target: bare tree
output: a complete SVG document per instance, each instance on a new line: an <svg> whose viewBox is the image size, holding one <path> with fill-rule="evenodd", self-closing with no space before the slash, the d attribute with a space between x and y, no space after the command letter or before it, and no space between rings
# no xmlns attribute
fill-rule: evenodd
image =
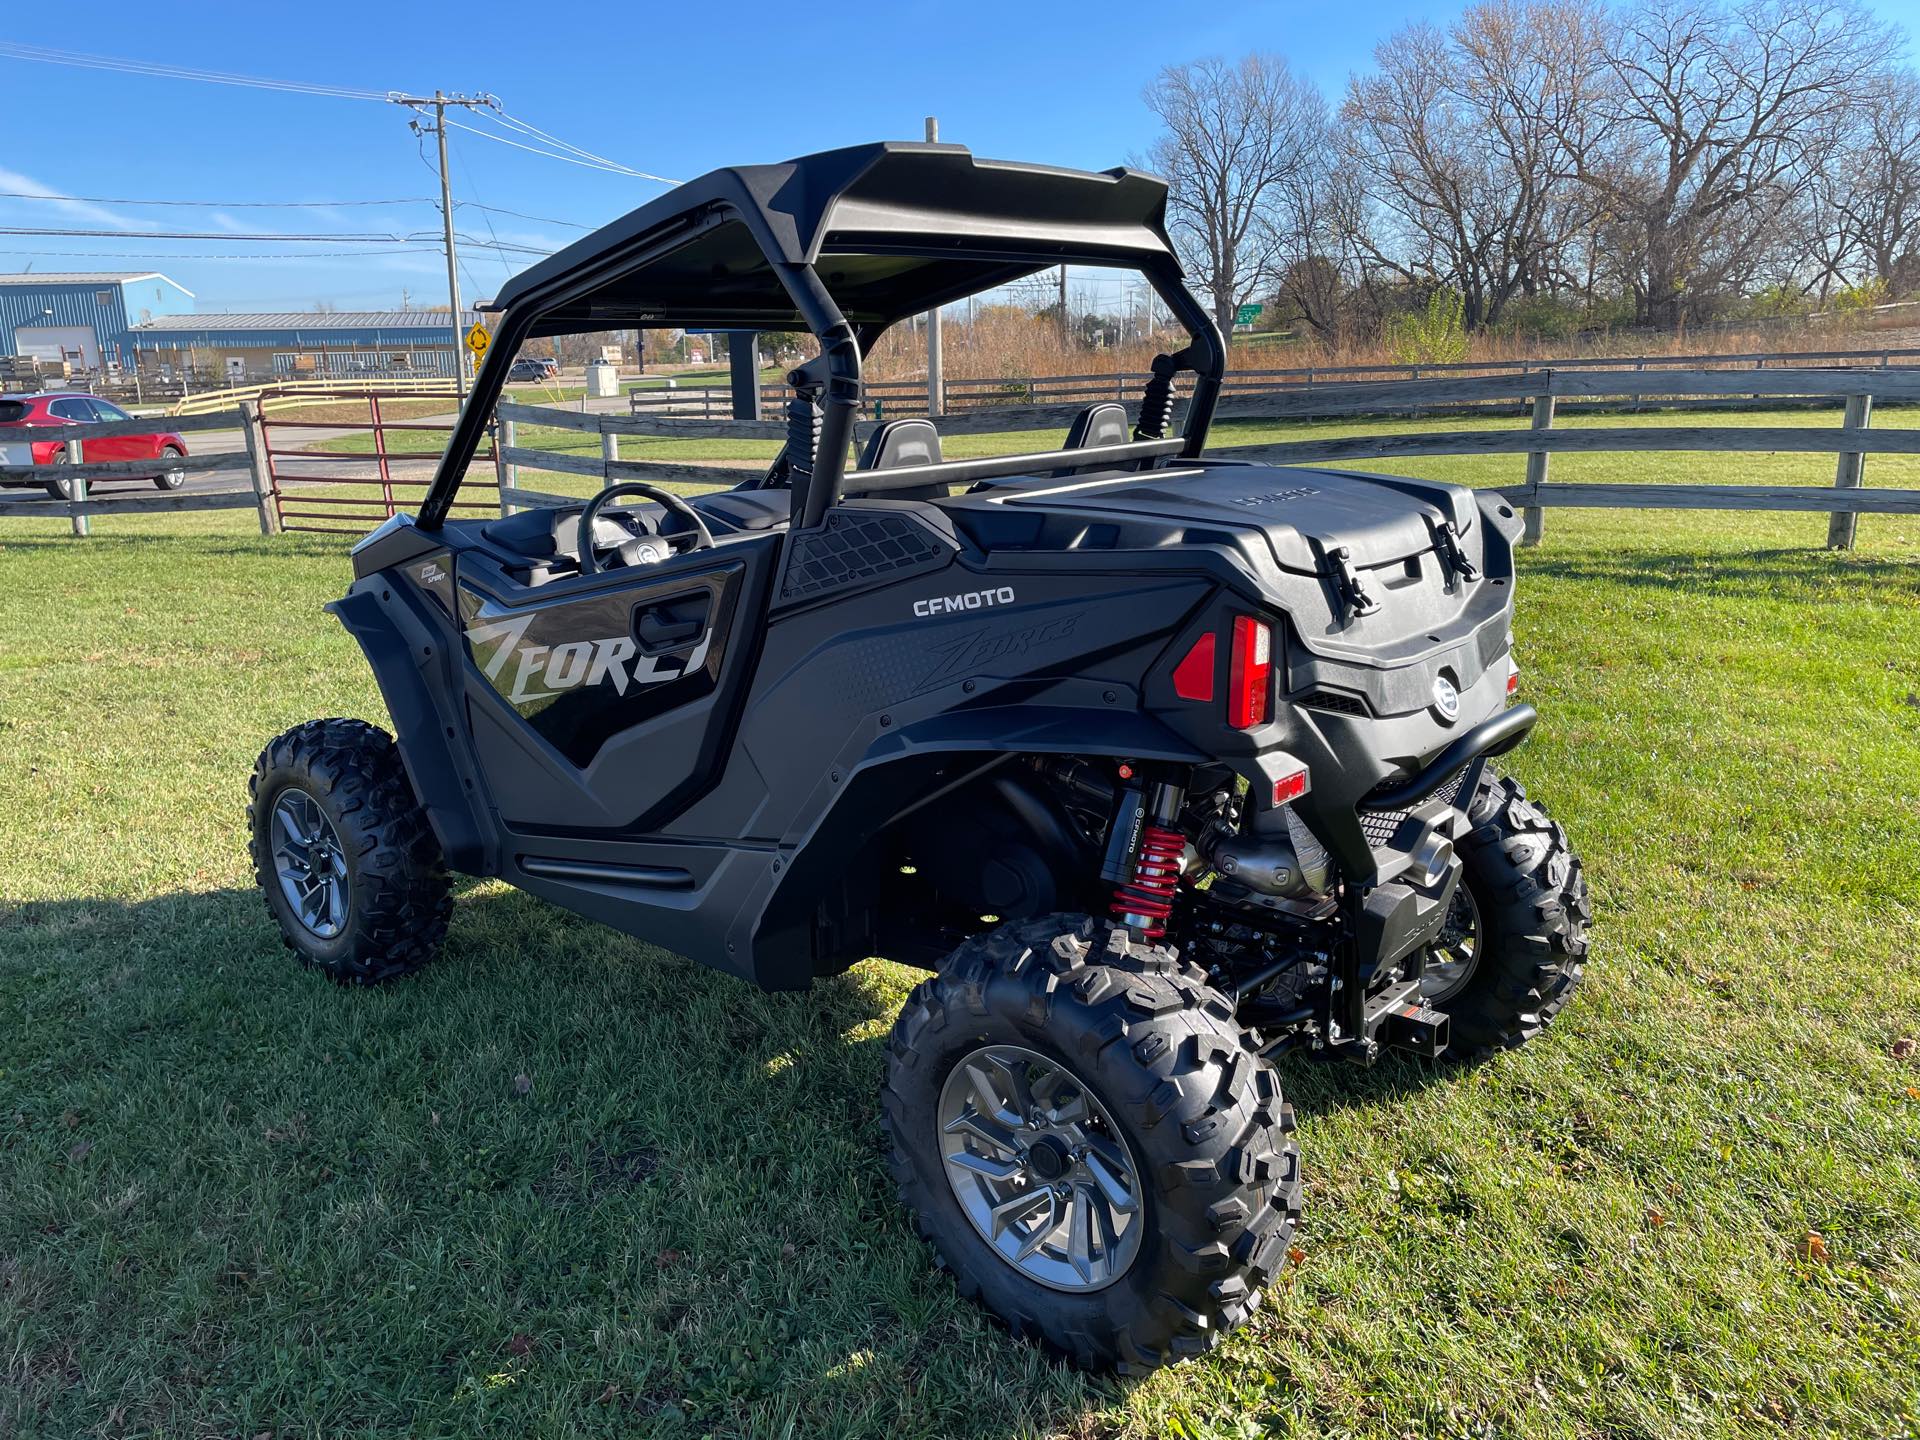
<svg viewBox="0 0 1920 1440"><path fill-rule="evenodd" d="M1437 281L1459 289L1469 327L1496 323L1509 300L1560 282L1567 252L1591 223L1592 197L1572 182L1571 145L1584 143L1589 115L1605 72L1604 19L1597 0L1490 0L1468 8L1448 32L1420 23L1394 34L1375 50L1376 71L1352 80L1341 116L1349 128L1349 152L1385 222L1376 260L1417 283Z"/></svg>
<svg viewBox="0 0 1920 1440"><path fill-rule="evenodd" d="M1819 168L1809 159L1823 154L1859 111L1863 85L1893 46L1891 32L1854 0L1751 0L1731 7L1712 0L1646 0L1625 16L1608 50L1612 81L1594 125L1569 143L1579 177L1599 196L1614 221L1610 241L1642 322L1674 326L1711 296L1749 278L1765 259Z"/></svg>
<svg viewBox="0 0 1920 1440"><path fill-rule="evenodd" d="M1905 71L1881 75L1866 89L1860 126L1828 171L1834 211L1842 235L1863 262L1867 275L1884 283L1890 295L1899 296L1920 288L1920 78Z"/></svg>
<svg viewBox="0 0 1920 1440"><path fill-rule="evenodd" d="M1214 58L1162 70L1143 98L1165 125L1151 151L1149 162L1169 183L1169 229L1194 282L1211 297L1216 322L1230 334L1237 306L1270 294L1285 264L1301 255L1298 197L1289 205L1288 191L1312 183L1327 124L1325 100L1311 83L1293 74L1282 57L1254 54L1234 63Z"/></svg>

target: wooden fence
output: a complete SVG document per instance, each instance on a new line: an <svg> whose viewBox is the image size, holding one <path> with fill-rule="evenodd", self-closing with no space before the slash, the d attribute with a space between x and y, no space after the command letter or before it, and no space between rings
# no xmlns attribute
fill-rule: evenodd
<svg viewBox="0 0 1920 1440"><path fill-rule="evenodd" d="M0 433L7 444L55 440L65 445L70 463L57 468L41 465L0 465L0 482L29 482L38 488L59 477L73 483L73 499L9 499L7 490L0 490L0 516L70 517L74 535L89 534L89 516L256 508L262 534L274 534L278 528L258 426L257 409L242 408L163 421L166 432L183 433L239 429L246 444L238 451L178 457L163 463L156 460L86 462L84 449L92 443L121 436L150 436L157 432L155 419L141 419L74 426L10 427ZM88 494L89 480L148 478L163 468L195 475L219 472L246 472L248 489L210 492Z"/></svg>
<svg viewBox="0 0 1920 1440"><path fill-rule="evenodd" d="M188 416L229 409L236 405L274 400L277 408L292 409L302 404L319 405L364 398L371 393L391 392L410 396L456 395L456 379L449 377L350 377L302 381L274 381L201 393L175 403L166 413L173 416Z"/></svg>
<svg viewBox="0 0 1920 1440"><path fill-rule="evenodd" d="M1231 370L1224 378L1225 395L1296 394L1304 387L1338 386L1350 381L1419 381L1469 377L1512 378L1573 371L1657 373L1710 369L1747 371L1818 366L1920 369L1920 348L1894 348L1470 361L1418 364L1374 364ZM1082 404L1105 399L1133 400L1148 377L1143 371L1026 377L948 378L943 384L946 417L977 409L1029 404ZM732 414L732 389L728 386L695 386L631 391L628 402L633 415L722 418ZM862 414L872 419L929 414L925 379L868 381L864 387ZM1725 408L1763 393L1748 387L1731 389L1719 397L1680 402L1674 408ZM766 382L761 388L763 410L774 414L789 393L780 382ZM1501 402L1481 400L1475 408L1491 408Z"/></svg>
<svg viewBox="0 0 1920 1440"><path fill-rule="evenodd" d="M1416 412L1499 403L1524 406L1532 418L1527 428L1352 435L1211 448L1219 457L1283 465L1344 463L1364 459L1513 453L1528 457L1525 483L1493 488L1526 511L1526 544L1540 542L1546 507L1693 508L1819 512L1830 514L1828 545L1849 549L1859 513L1920 513L1920 490L1862 488L1866 454L1920 454L1920 429L1869 429L1874 402L1920 403L1920 366L1687 369L1627 360L1469 375L1456 366L1437 378L1319 382L1257 392L1227 390L1215 417L1290 420ZM517 487L518 465L608 480L737 484L761 471L678 462L624 462L618 453L620 436L777 440L785 433L781 422L686 418L659 414L604 415L502 403L498 459L503 506L571 502ZM1549 480L1551 456L1558 453L1773 452L1836 455L1835 487L1554 483ZM1625 408L1726 399L1844 403L1841 423L1833 427L1700 425L1566 428L1556 424L1558 402L1569 397ZM944 435L1064 429L1082 407L1077 403L968 409L939 419ZM600 458L518 446L515 427L522 422L600 435ZM1803 352L1794 358L1825 359L1857 352ZM855 428L860 441L876 422L866 419Z"/></svg>

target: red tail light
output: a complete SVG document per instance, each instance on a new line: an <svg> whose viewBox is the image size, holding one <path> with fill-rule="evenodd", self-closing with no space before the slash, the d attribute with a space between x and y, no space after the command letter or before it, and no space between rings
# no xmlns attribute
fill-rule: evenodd
<svg viewBox="0 0 1920 1440"><path fill-rule="evenodd" d="M1269 717L1272 667L1271 662L1272 639L1270 626L1251 617L1235 616L1232 629L1227 706L1229 724L1238 729L1249 729L1266 723Z"/></svg>
<svg viewBox="0 0 1920 1440"><path fill-rule="evenodd" d="M1201 635L1186 655L1174 669L1172 678L1176 695L1183 700L1202 702L1212 702L1215 694L1215 674L1216 640L1213 631L1208 631Z"/></svg>
<svg viewBox="0 0 1920 1440"><path fill-rule="evenodd" d="M1520 685L1520 675L1517 663L1510 658L1510 669L1506 684L1506 694L1510 697L1516 695Z"/></svg>

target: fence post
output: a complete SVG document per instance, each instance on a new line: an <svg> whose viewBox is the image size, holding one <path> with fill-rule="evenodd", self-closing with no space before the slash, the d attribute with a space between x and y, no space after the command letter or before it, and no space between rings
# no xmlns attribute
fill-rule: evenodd
<svg viewBox="0 0 1920 1440"><path fill-rule="evenodd" d="M505 453L507 449L515 445L515 425L513 421L496 417L495 426L495 462L497 486L500 496L500 510L503 518L515 513L513 507L507 496L508 489L517 482L517 477L513 474Z"/></svg>
<svg viewBox="0 0 1920 1440"><path fill-rule="evenodd" d="M238 410L241 420L241 431L248 459L249 477L255 495L261 533L266 537L280 532L280 525L263 438L259 432L260 425L258 403L251 409L243 401Z"/></svg>
<svg viewBox="0 0 1920 1440"><path fill-rule="evenodd" d="M1851 512L1835 512L1830 515L1827 548L1849 550L1854 547L1858 515ZM1858 488L1863 484L1864 452L1843 452L1837 457L1835 488ZM1871 418L1871 394L1847 396L1842 425L1848 428L1867 428Z"/></svg>
<svg viewBox="0 0 1920 1440"><path fill-rule="evenodd" d="M619 446L619 435L611 431L602 431L602 448L603 464L617 463L620 459ZM603 477L608 483L612 483L611 472L603 468Z"/></svg>
<svg viewBox="0 0 1920 1440"><path fill-rule="evenodd" d="M1550 430L1553 425L1556 402L1551 390L1552 370L1542 370L1543 389L1533 396L1530 428L1536 432ZM1549 471L1549 452L1542 450L1528 452L1526 479L1529 490L1537 494L1538 488L1546 483ZM1544 537L1544 509L1539 505L1524 507L1524 525L1522 545L1528 547L1537 546Z"/></svg>
<svg viewBox="0 0 1920 1440"><path fill-rule="evenodd" d="M71 477L69 484L70 493L69 508L71 519L72 532L75 536L84 537L90 535L90 524L85 508L88 491L85 475L76 474ZM70 463L76 467L84 465L84 442L77 436L69 445Z"/></svg>

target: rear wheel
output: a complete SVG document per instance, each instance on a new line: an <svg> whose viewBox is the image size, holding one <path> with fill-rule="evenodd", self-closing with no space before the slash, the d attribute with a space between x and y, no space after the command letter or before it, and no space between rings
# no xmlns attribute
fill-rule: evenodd
<svg viewBox="0 0 1920 1440"><path fill-rule="evenodd" d="M1426 957L1422 975L1423 1000L1450 1017L1449 1058L1474 1058L1521 1045L1545 1028L1564 1007L1580 983L1592 910L1583 871L1563 828L1527 797L1519 781L1484 770L1468 810L1471 831L1457 847L1464 865L1442 936Z"/></svg>
<svg viewBox="0 0 1920 1440"><path fill-rule="evenodd" d="M184 457L184 451L170 444L162 450L162 459L167 468L154 477L154 483L157 488L164 491L175 491L180 489L185 481L187 471L178 467L177 462Z"/></svg>
<svg viewBox="0 0 1920 1440"><path fill-rule="evenodd" d="M260 754L250 785L251 849L257 880L286 943L303 962L341 983L374 984L419 969L436 955L446 932L450 911L450 886L441 851L413 792L393 741L384 731L357 719L311 721L281 734Z"/></svg>
<svg viewBox="0 0 1920 1440"><path fill-rule="evenodd" d="M71 500L74 496L74 480L72 476L56 474L45 482L46 489L51 497L57 500ZM69 452L63 448L54 453L49 462L51 466L64 468L70 464Z"/></svg>
<svg viewBox="0 0 1920 1440"><path fill-rule="evenodd" d="M1133 942L1126 931L1082 916L1057 915L1008 925L963 944L909 999L893 1031L882 1098L892 1172L922 1234L962 1291L1005 1320L1015 1334L1045 1342L1084 1366L1136 1373L1206 1350L1247 1317L1284 1260L1301 1205L1298 1156L1276 1072L1254 1053L1226 998L1170 949Z"/></svg>

